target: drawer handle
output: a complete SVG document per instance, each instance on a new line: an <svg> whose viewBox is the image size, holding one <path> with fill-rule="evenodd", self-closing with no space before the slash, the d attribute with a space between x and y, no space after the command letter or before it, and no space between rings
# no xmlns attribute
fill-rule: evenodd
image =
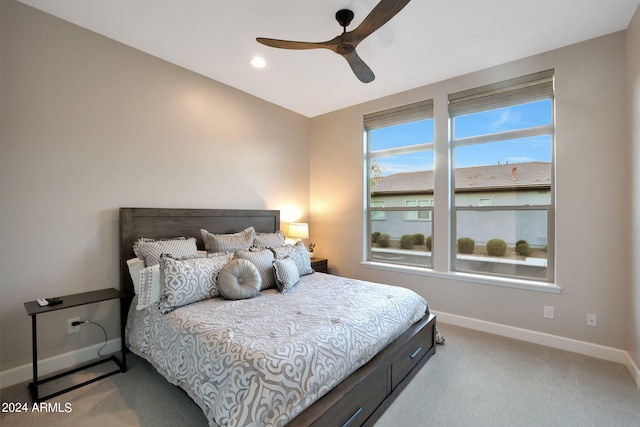
<svg viewBox="0 0 640 427"><path fill-rule="evenodd" d="M341 426L344 427L348 427L358 416L363 410L363 408L361 407Z"/></svg>
<svg viewBox="0 0 640 427"><path fill-rule="evenodd" d="M422 350L422 348L420 347L409 357L412 359L414 359Z"/></svg>

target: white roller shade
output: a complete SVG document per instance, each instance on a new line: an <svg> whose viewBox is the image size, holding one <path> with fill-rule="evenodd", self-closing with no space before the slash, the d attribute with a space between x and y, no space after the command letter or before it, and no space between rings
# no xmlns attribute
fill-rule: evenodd
<svg viewBox="0 0 640 427"><path fill-rule="evenodd" d="M537 73L460 92L449 95L449 112L451 117L477 112L546 99L553 97L553 81L554 69Z"/></svg>
<svg viewBox="0 0 640 427"><path fill-rule="evenodd" d="M364 125L367 130L376 129L422 120L433 118L433 99L402 106L396 107L378 112L368 114L364 116Z"/></svg>

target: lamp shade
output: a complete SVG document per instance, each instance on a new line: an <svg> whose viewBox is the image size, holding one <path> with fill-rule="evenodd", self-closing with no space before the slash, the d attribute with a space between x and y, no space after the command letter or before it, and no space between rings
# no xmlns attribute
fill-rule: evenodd
<svg viewBox="0 0 640 427"><path fill-rule="evenodd" d="M288 235L292 238L303 239L307 239L309 236L309 229L307 223L289 223L289 231Z"/></svg>

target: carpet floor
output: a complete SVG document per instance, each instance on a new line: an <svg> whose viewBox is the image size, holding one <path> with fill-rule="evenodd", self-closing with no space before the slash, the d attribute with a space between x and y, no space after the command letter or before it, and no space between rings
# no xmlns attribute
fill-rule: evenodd
<svg viewBox="0 0 640 427"><path fill-rule="evenodd" d="M446 338L445 345L437 347L437 352L378 421L375 427L472 426L640 426L640 392L624 366L576 354L440 323L439 328ZM34 410L25 382L1 390L2 410L0 421L2 427L55 426L204 426L208 424L200 409L179 389L169 384L145 361L133 355L128 355L128 373L115 375L49 400L43 411ZM96 372L86 372L74 375L71 381L82 381ZM26 408L26 412L17 412L18 408ZM47 390L43 387L41 393L52 392ZM55 387L66 386L58 382Z"/></svg>

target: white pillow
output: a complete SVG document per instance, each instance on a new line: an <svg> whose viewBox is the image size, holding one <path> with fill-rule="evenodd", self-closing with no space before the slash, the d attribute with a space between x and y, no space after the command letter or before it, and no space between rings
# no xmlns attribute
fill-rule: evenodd
<svg viewBox="0 0 640 427"><path fill-rule="evenodd" d="M154 239L142 238L135 242L133 248L134 252L138 258L144 259L145 263L147 267L159 264L161 255L168 255L175 258L193 256L197 255L197 242L195 238L188 238L180 237L171 239Z"/></svg>
<svg viewBox="0 0 640 427"><path fill-rule="evenodd" d="M286 245L282 247L274 249L275 257L277 259L291 258L295 263L298 269L300 277L315 272L312 268L309 253L304 245L300 240L294 245Z"/></svg>
<svg viewBox="0 0 640 427"><path fill-rule="evenodd" d="M134 289L135 294L138 295L140 287L140 273L143 268L145 268L144 260L137 258L133 258L126 261L131 278L133 283Z"/></svg>
<svg viewBox="0 0 640 427"><path fill-rule="evenodd" d="M260 248L274 248L283 246L285 243L285 234L281 231L277 231L274 233L256 233L253 244L253 247Z"/></svg>
<svg viewBox="0 0 640 427"><path fill-rule="evenodd" d="M253 227L249 227L239 233L227 234L213 234L204 229L201 229L201 233L206 250L210 253L233 252L239 250L250 248L253 244L255 234L255 230Z"/></svg>
<svg viewBox="0 0 640 427"><path fill-rule="evenodd" d="M151 305L160 301L161 292L160 281L160 273L159 264L150 267L146 267L140 270L139 281L140 282L138 296L137 310L143 310Z"/></svg>
<svg viewBox="0 0 640 427"><path fill-rule="evenodd" d="M239 258L236 258L232 260L221 269L218 276L218 288L220 293L224 298L233 300L253 298L258 294L261 288L261 284L262 280L259 272L255 265L248 260Z"/></svg>
<svg viewBox="0 0 640 427"><path fill-rule="evenodd" d="M231 260L233 254L216 257L197 257L177 260L166 256L161 256L160 268L162 291L162 297L160 307L162 313L167 313L178 307L218 296L217 277L219 271Z"/></svg>
<svg viewBox="0 0 640 427"><path fill-rule="evenodd" d="M282 293L286 293L295 287L299 283L300 277L298 267L292 258L288 257L283 259L277 259L274 261L274 265L276 280L279 289Z"/></svg>
<svg viewBox="0 0 640 427"><path fill-rule="evenodd" d="M270 249L265 249L251 248L235 252L234 258L246 259L255 265L261 276L262 283L261 284L261 290L263 290L276 287L274 271L273 267L274 255Z"/></svg>

